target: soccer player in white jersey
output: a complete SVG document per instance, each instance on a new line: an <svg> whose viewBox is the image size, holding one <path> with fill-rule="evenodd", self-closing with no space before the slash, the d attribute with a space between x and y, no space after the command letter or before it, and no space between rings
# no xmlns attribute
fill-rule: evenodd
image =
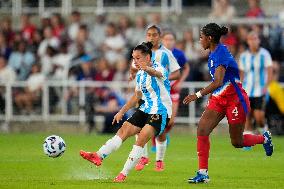
<svg viewBox="0 0 284 189"><path fill-rule="evenodd" d="M146 32L146 41L150 42L153 44L152 53L152 61L155 62L162 64L160 65L166 68L170 74L169 76L169 80L176 80L180 78L180 67L175 58L172 52L168 49L164 47L161 43L162 38L162 34L161 30L158 26L154 25L151 25L147 27ZM166 138L157 138L157 142L156 147L157 151L155 167L155 170L159 170L160 167L163 167L163 161L167 143ZM136 167L135 166L136 170L141 170L149 163L148 148L147 143L144 148L142 157ZM130 66L131 79L134 79L137 71L137 69L133 63L131 67ZM139 103L140 105L144 103L143 102L142 99ZM167 56L167 58L162 58L162 56Z"/></svg>
<svg viewBox="0 0 284 189"><path fill-rule="evenodd" d="M239 66L240 72L240 76L243 83L244 88L246 91L249 97L251 109L251 113L247 117L246 125L245 128L245 132L250 133L254 131L252 122L254 118L256 124L261 128L264 128L265 124L265 96L267 92L267 88L271 80L272 74L272 61L270 53L265 49L260 46L260 40L258 34L254 32L250 32L247 38L248 50L244 52L240 55Z"/></svg>
<svg viewBox="0 0 284 189"><path fill-rule="evenodd" d="M80 151L80 155L85 159L93 163L99 167L102 163L103 159L121 146L122 142L126 140L129 137L138 134L137 139L122 170L114 180L114 182L124 182L131 169L133 169L141 157L143 152L144 145L153 137L163 133L167 125L172 113L172 103L170 95L170 83L168 79L168 71L162 66L160 62L154 61L156 62L151 61L152 51L151 53L152 43L148 42L149 43L143 43L134 48L132 55L136 66L139 70L136 76L136 83L135 94L130 99L114 117L113 123L121 121L124 115L127 111L135 106L138 101L142 98L144 102L129 119L125 121L114 137L110 139L96 152L86 152L82 150ZM161 55L161 61L169 57Z"/></svg>
<svg viewBox="0 0 284 189"><path fill-rule="evenodd" d="M155 62L162 64L160 65L166 68L170 74L169 76L169 80L174 80L179 79L180 75L180 67L176 59L171 51L163 46L161 43L162 38L162 34L160 28L155 25L151 25L147 27L146 32L146 41L150 42L153 44L152 53L152 61ZM166 149L167 141L165 137L157 137L156 140L156 157L155 170L156 170L160 171L164 169L164 164L163 162ZM147 143L144 148L142 157L139 162L135 168L137 170L141 170L149 163L148 150ZM137 70L136 68L135 70L135 66L131 66L132 79L133 79L135 74ZM140 101L140 105L144 103ZM163 58L163 57L167 57L168 58Z"/></svg>

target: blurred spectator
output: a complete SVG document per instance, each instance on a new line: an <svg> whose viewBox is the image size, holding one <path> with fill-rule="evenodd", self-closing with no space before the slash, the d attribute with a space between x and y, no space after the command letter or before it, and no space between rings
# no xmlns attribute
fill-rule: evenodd
<svg viewBox="0 0 284 189"><path fill-rule="evenodd" d="M47 27L51 27L51 14L49 12L45 12L41 15L40 20L40 28L43 29Z"/></svg>
<svg viewBox="0 0 284 189"><path fill-rule="evenodd" d="M27 48L29 49L26 49L34 54L37 54L37 52L41 42L42 42L43 39L42 32L39 31L41 30L36 30L38 31L35 31L32 37L32 41L31 44L29 44Z"/></svg>
<svg viewBox="0 0 284 189"><path fill-rule="evenodd" d="M146 24L147 24L145 18L142 16L137 16L135 22L135 27L130 28L125 34L126 40L127 40L129 45L132 47L136 46L138 44L142 43L144 40L145 36L145 32Z"/></svg>
<svg viewBox="0 0 284 189"><path fill-rule="evenodd" d="M59 43L60 43L58 39L52 35L52 29L51 27L47 27L45 28L44 28L43 32L44 38L40 44L38 50L38 55L40 58L41 59L45 56L47 52L46 50L48 46L53 47L51 48L57 49L59 45Z"/></svg>
<svg viewBox="0 0 284 189"><path fill-rule="evenodd" d="M16 74L13 69L8 66L7 67L7 63L5 57L1 56L0 57L0 83L3 84L11 83L15 81L16 79ZM4 87L0 87L0 113L4 113L5 111L5 91Z"/></svg>
<svg viewBox="0 0 284 189"><path fill-rule="evenodd" d="M12 49L8 46L5 36L3 32L0 32L0 56L4 56L6 60L7 59L8 59L12 51Z"/></svg>
<svg viewBox="0 0 284 189"><path fill-rule="evenodd" d="M234 6L231 5L229 0L214 0L213 3L213 5L211 13L209 14L209 18L214 19L219 19L225 21L231 20L231 19L235 17L236 12Z"/></svg>
<svg viewBox="0 0 284 189"><path fill-rule="evenodd" d="M116 81L128 81L129 74L128 72L128 68L129 70L127 59L122 57L123 58L118 59L116 63L115 72L114 77L113 75L113 80Z"/></svg>
<svg viewBox="0 0 284 189"><path fill-rule="evenodd" d="M41 71L44 76L48 79L54 78L53 77L53 62L54 58L57 53L57 52L53 47L49 46L48 46L46 50L46 54L42 57L40 62L41 66Z"/></svg>
<svg viewBox="0 0 284 189"><path fill-rule="evenodd" d="M187 57L188 58L189 58L191 62L198 62L201 57L201 52L200 54L201 48L199 42L194 41L192 30L187 30L183 33L183 37L185 44L185 53Z"/></svg>
<svg viewBox="0 0 284 189"><path fill-rule="evenodd" d="M113 133L117 131L121 126L124 121L128 117L124 116L122 121L120 123L113 125L112 126L112 121L114 116L126 102L125 100L116 93L112 92L111 89L105 87L105 89L104 87L99 95L98 94L99 98L100 104L95 106L95 109L96 113L104 115L105 119L104 123L104 127L102 131L102 133Z"/></svg>
<svg viewBox="0 0 284 189"><path fill-rule="evenodd" d="M260 4L260 0L248 0L249 9L246 13L246 17L254 17L256 18L260 17L264 17L265 15L263 10L261 9Z"/></svg>
<svg viewBox="0 0 284 189"><path fill-rule="evenodd" d="M79 30L79 28L81 24L81 16L80 12L76 11L74 11L71 13L70 20L71 21L68 28L68 36L73 42L76 38Z"/></svg>
<svg viewBox="0 0 284 189"><path fill-rule="evenodd" d="M54 13L51 17L51 23L52 31L52 35L57 38L58 38L62 37L65 31L65 28L63 20L60 14L58 13Z"/></svg>
<svg viewBox="0 0 284 189"><path fill-rule="evenodd" d="M80 58L80 62L81 61L79 72L76 75L76 80L80 81L83 80L94 80L95 78L95 70L93 64L92 58L88 55L85 55Z"/></svg>
<svg viewBox="0 0 284 189"><path fill-rule="evenodd" d="M89 33L87 25L81 25L79 28L75 41L70 45L68 50L70 54L71 54L73 58L77 58L85 54L93 55L96 53L95 50L95 46L91 39L89 37Z"/></svg>
<svg viewBox="0 0 284 189"><path fill-rule="evenodd" d="M23 37L26 41L30 43L32 39L33 34L36 30L36 26L35 25L31 23L30 19L30 15L26 14L23 14L21 17L21 32Z"/></svg>
<svg viewBox="0 0 284 189"><path fill-rule="evenodd" d="M68 79L68 72L72 57L72 55L68 53L68 46L66 42L63 42L60 46L58 54L54 56L53 61L53 73L54 71L53 78L51 79L58 80L64 81Z"/></svg>
<svg viewBox="0 0 284 189"><path fill-rule="evenodd" d="M42 87L45 81L45 78L40 69L41 69L40 64L33 64L29 78L27 80L27 87L23 90L25 91L21 92L15 96L15 101L16 105L22 113L26 113L30 114L34 110L34 106L36 105L40 105Z"/></svg>
<svg viewBox="0 0 284 189"><path fill-rule="evenodd" d="M14 39L15 32L13 31L11 23L11 19L7 17L5 18L1 21L1 29L4 35L8 46L11 47Z"/></svg>
<svg viewBox="0 0 284 189"><path fill-rule="evenodd" d="M95 80L98 81L112 81L114 76L114 70L110 68L110 66L106 58L100 58L96 64L96 71Z"/></svg>
<svg viewBox="0 0 284 189"><path fill-rule="evenodd" d="M238 52L238 48L237 50L238 45L238 41L236 33L236 28L232 26L228 27L229 29L229 30L228 34L224 36L221 38L221 42L226 45L233 56L236 56Z"/></svg>
<svg viewBox="0 0 284 189"><path fill-rule="evenodd" d="M96 47L100 47L103 43L105 41L106 35L105 33L107 24L106 23L106 13L101 12L96 15L96 19L93 27L91 30L90 38L93 40L96 46Z"/></svg>
<svg viewBox="0 0 284 189"><path fill-rule="evenodd" d="M126 38L126 34L130 31L132 27L131 24L129 17L125 15L121 15L123 16L120 16L118 23L118 30L120 34L122 34L123 37Z"/></svg>
<svg viewBox="0 0 284 189"><path fill-rule="evenodd" d="M15 49L12 53L9 59L8 63L11 68L17 73L17 80L26 80L28 76L30 73L32 66L35 62L35 59L34 54L33 54L26 49L27 47L27 43L23 41L20 42L15 44Z"/></svg>
<svg viewBox="0 0 284 189"><path fill-rule="evenodd" d="M106 32L106 38L103 45L103 51L107 60L110 64L114 64L117 59L124 55L125 55L123 51L125 47L126 42L122 36L122 35L118 33L116 26L114 23L110 23L107 25Z"/></svg>

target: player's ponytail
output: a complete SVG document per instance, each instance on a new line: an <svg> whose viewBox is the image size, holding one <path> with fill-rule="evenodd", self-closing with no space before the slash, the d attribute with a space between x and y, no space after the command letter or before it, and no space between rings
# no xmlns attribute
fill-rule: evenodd
<svg viewBox="0 0 284 189"><path fill-rule="evenodd" d="M201 29L201 30L203 34L207 36L211 36L213 39L214 43L219 43L220 39L222 35L226 35L228 32L228 28L224 26L220 27L218 24L214 23L210 23L206 25Z"/></svg>
<svg viewBox="0 0 284 189"><path fill-rule="evenodd" d="M149 54L151 59L152 54L152 50L153 44L150 42L144 42L141 44L137 45L134 49L134 50L138 50L142 52L141 53L145 55L148 54Z"/></svg>

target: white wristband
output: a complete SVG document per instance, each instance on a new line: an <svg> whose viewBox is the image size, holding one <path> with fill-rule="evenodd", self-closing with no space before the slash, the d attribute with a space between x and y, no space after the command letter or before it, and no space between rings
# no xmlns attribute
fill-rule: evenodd
<svg viewBox="0 0 284 189"><path fill-rule="evenodd" d="M201 91L197 91L199 92L195 93L197 97L197 98L201 98L202 96Z"/></svg>

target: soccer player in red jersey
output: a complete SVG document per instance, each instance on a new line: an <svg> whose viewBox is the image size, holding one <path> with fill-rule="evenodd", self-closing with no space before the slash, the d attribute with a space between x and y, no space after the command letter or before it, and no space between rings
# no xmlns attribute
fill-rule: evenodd
<svg viewBox="0 0 284 189"><path fill-rule="evenodd" d="M236 148L239 148L251 146L262 143L267 156L271 156L273 152L273 146L270 132L266 131L263 135L243 134L246 119L246 115L250 110L249 100L247 95L241 84L239 74L239 70L236 62L226 46L220 43L220 39L222 35L226 35L229 30L225 27L221 27L213 22L204 26L201 31L200 42L204 50L209 49L210 51L208 62L209 72L212 78L212 82L208 86L194 94L190 94L184 98L183 103L187 104L201 97L211 93L207 106L200 119L197 130L197 150L199 165L199 169L196 176L188 179L188 183L205 183L209 181L208 170L208 162L210 146L209 136L212 131L225 116L227 117L229 125L229 131L232 145Z"/></svg>

